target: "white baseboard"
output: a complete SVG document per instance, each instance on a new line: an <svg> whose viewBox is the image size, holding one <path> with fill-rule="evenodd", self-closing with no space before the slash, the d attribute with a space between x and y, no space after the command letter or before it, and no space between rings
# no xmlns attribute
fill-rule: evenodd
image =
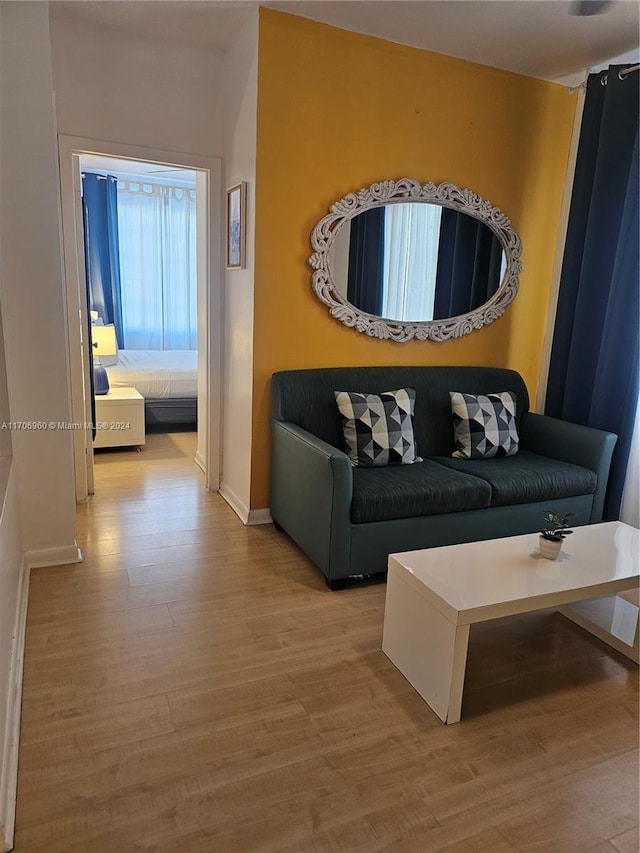
<svg viewBox="0 0 640 853"><path fill-rule="evenodd" d="M222 481L219 490L220 494L236 513L243 523L248 526L272 523L272 521L269 509L250 510L238 496Z"/></svg>
<svg viewBox="0 0 640 853"><path fill-rule="evenodd" d="M0 785L0 849L8 851L12 848L15 822L21 702L27 607L28 599L30 570L24 558L20 570L18 593L13 640L9 686L7 700L7 716L5 734L5 742L1 746Z"/></svg>
<svg viewBox="0 0 640 853"><path fill-rule="evenodd" d="M199 467L204 474L206 474L206 468L204 459L200 453L196 452L194 459L195 464Z"/></svg>
<svg viewBox="0 0 640 853"><path fill-rule="evenodd" d="M66 564L82 562L83 558L82 552L78 547L76 543L72 545L45 549L27 551L25 555L25 559L29 568L33 568L62 565Z"/></svg>
<svg viewBox="0 0 640 853"><path fill-rule="evenodd" d="M248 523L249 515L249 509L233 491L222 481L219 488L219 493L223 498L231 507L245 525Z"/></svg>

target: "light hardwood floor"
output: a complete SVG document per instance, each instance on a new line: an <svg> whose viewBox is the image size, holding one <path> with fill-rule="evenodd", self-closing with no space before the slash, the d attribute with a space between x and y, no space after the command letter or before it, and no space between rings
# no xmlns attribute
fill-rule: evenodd
<svg viewBox="0 0 640 853"><path fill-rule="evenodd" d="M546 612L473 626L461 724L445 727L381 652L385 585L377 584L330 593L318 572L289 539L269 526L245 528L221 498L205 491L193 462L194 434L151 435L144 451L105 452L96 457L97 494L77 511L85 563L33 571L28 618L15 851L19 853L343 853L432 853L505 853L509 851L623 853L638 851L638 668L555 613Z"/></svg>

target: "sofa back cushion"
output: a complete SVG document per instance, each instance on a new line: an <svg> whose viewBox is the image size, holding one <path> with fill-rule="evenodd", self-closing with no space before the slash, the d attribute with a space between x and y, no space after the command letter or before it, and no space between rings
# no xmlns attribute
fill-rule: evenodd
<svg viewBox="0 0 640 853"><path fill-rule="evenodd" d="M450 391L456 391L474 394L487 394L506 391L514 392L517 400L516 419L519 429L522 416L529 409L529 398L525 384L517 372L501 368L466 366L388 366L384 367L356 367L318 368L277 372L271 377L273 419L294 423L339 449L345 447L341 419L335 399L335 391L348 391L371 394L380 394L387 391L407 387L414 388L416 392L414 427L417 449L420 456L447 456L453 452L454 446Z"/></svg>
<svg viewBox="0 0 640 853"><path fill-rule="evenodd" d="M517 399L511 390L487 395L450 392L453 420L455 450L452 457L463 459L488 458L510 456L518 453L519 437L516 423Z"/></svg>
<svg viewBox="0 0 640 853"><path fill-rule="evenodd" d="M343 391L335 391L336 402L342 418L344 438L344 449L355 467L385 467L391 465L405 465L423 461L421 457L417 454L413 426L415 399L415 389L404 388L377 395Z"/></svg>

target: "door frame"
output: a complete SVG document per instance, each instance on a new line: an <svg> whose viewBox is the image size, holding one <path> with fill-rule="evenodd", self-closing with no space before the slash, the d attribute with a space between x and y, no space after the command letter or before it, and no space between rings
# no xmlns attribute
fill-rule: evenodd
<svg viewBox="0 0 640 853"><path fill-rule="evenodd" d="M205 335L198 334L198 442L197 463L204 471L206 489L218 491L220 483L221 459L221 429L223 333L222 314L222 159L59 134L58 138L62 213L62 247L65 271L69 370L73 423L79 424L89 423L91 419L88 380L84 366L88 362L84 330L88 312L85 285L83 222L79 221L78 188L74 186L75 166L80 155L92 154L196 170L198 188L205 184L206 234L204 252L198 251L203 260L203 274L198 270L198 313L204 312L206 323ZM85 500L92 491L92 442L90 429L73 428L76 500Z"/></svg>

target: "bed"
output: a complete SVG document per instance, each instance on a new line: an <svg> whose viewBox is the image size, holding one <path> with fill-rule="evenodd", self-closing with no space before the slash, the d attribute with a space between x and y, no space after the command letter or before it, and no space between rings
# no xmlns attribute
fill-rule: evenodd
<svg viewBox="0 0 640 853"><path fill-rule="evenodd" d="M145 419L146 427L172 424L197 425L197 351L168 350L164 351L120 350L115 364L106 366L110 387L133 387L145 398Z"/></svg>

